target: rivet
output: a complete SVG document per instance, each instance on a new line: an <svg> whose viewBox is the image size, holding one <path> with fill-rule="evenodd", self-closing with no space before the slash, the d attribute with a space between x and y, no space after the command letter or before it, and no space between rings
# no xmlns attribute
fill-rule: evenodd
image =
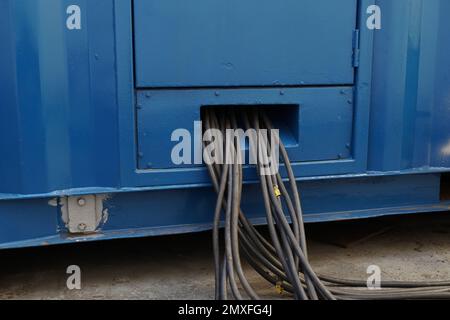
<svg viewBox="0 0 450 320"><path fill-rule="evenodd" d="M77 202L80 207L81 207L86 205L86 200L83 198L79 198Z"/></svg>

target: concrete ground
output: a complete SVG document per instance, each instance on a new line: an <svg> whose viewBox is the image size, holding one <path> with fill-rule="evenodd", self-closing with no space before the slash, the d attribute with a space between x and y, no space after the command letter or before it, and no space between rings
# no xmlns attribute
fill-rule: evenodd
<svg viewBox="0 0 450 320"><path fill-rule="evenodd" d="M0 299L212 299L214 289L210 232L196 234L103 242L5 251L0 251ZM409 216L403 216L345 222L308 225L307 230L312 264L318 272L353 279L366 279L366 270L369 265L378 265L381 269L384 280L450 279L450 212ZM82 289L69 291L66 286L66 268L70 265L80 265ZM274 288L249 269L248 273L253 285L267 297L279 298Z"/></svg>

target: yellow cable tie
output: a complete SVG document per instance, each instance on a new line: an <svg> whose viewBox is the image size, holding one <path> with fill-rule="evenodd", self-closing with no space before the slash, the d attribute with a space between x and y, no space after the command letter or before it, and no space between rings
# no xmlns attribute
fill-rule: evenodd
<svg viewBox="0 0 450 320"><path fill-rule="evenodd" d="M276 185L274 185L274 193L276 197L280 197L281 196L281 192L278 186Z"/></svg>
<svg viewBox="0 0 450 320"><path fill-rule="evenodd" d="M284 293L284 289L282 285L282 282L280 281L279 280L276 284L275 288L277 293L281 295Z"/></svg>

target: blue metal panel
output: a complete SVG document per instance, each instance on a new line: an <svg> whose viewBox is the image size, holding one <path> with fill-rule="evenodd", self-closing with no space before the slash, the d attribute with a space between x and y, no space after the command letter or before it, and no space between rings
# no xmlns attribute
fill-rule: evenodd
<svg viewBox="0 0 450 320"><path fill-rule="evenodd" d="M105 203L109 213L108 221L99 233L86 236L72 236L65 233L62 225L57 229L57 220L59 215L57 208L48 204L47 199L0 201L0 226L8 225L9 229L0 231L0 249L7 248L102 240L200 231L210 229L215 201L215 196L210 187L205 188L141 192L126 192L114 195ZM393 214L401 214L417 212L431 212L450 209L450 202L440 203L438 194L439 174L325 180L321 181L305 181L298 184L301 191L306 222L330 221ZM244 186L245 195L243 209L256 224L264 224L262 203L259 198L260 193L256 184Z"/></svg>
<svg viewBox="0 0 450 320"><path fill-rule="evenodd" d="M433 205L439 201L438 186L440 182L439 175L433 175L367 178L344 179L329 181L306 181L299 183L299 188L302 192L302 202L305 218L310 221L320 221L337 218L344 219L351 219L366 210L375 210L379 213L386 212L395 208L399 212L407 207ZM154 191L142 194L136 193L129 193L119 194L111 198L107 203L109 215L111 222L105 225L102 231L122 229L135 229L145 226L149 227L170 226L175 229L185 225L206 225L211 224L216 198L214 191L210 188L201 188L194 190L187 189L183 190ZM248 217L264 222L264 208L258 184L248 184L244 186L242 208ZM412 191L410 185L416 186Z"/></svg>
<svg viewBox="0 0 450 320"><path fill-rule="evenodd" d="M0 193L4 192L17 193L21 191L21 181L22 169L18 160L20 157L20 150L18 142L20 139L20 132L18 126L18 119L17 100L15 62L16 58L12 46L14 41L12 9L10 1L0 1L0 38L2 42L0 45L0 144Z"/></svg>
<svg viewBox="0 0 450 320"><path fill-rule="evenodd" d="M352 47L352 38L356 23L357 0L286 0L282 1L260 0L197 0L188 2L181 0L134 0L136 74L138 87L181 87L242 86L320 84L353 84Z"/></svg>
<svg viewBox="0 0 450 320"><path fill-rule="evenodd" d="M207 171L203 168L198 168L194 170L184 170L180 168L165 170L154 169L150 170L136 170L137 163L139 163L136 137L136 133L132 130L138 121L134 108L129 106L134 102L135 97L133 93L134 87L131 81L134 77L132 65L129 64L134 58L132 48L126 44L132 42L132 17L130 13L132 9L127 2L119 1L115 5L120 14L116 15L116 23L118 27L117 42L121 44L118 54L120 58L117 63L119 107L121 164L121 178L122 184L128 190L130 186L155 189L174 187L194 187L210 183ZM368 146L369 108L371 83L372 49L372 40L373 32L364 27L361 31L360 48L361 55L356 77L357 81L354 88L354 116L352 142L352 154L349 159L314 162L302 162L294 165L294 171L298 178L345 174L359 174L365 172ZM359 9L359 24L365 26L366 20L366 8L374 2L370 0L362 0ZM246 176L251 181L256 179L252 169ZM219 97L223 97L222 91L229 91L218 89ZM274 94L278 95L279 91L274 89Z"/></svg>
<svg viewBox="0 0 450 320"><path fill-rule="evenodd" d="M383 0L378 1L383 13L383 28L375 33L373 91L372 95L369 169L378 171L395 170L435 166L449 169L450 159L450 106L448 97L450 92L450 77L449 38L450 22L445 14L450 7L449 2L445 0Z"/></svg>
<svg viewBox="0 0 450 320"><path fill-rule="evenodd" d="M226 106L230 108L234 106L258 106L269 110L276 114L288 106L298 107L299 113L286 114L294 119L282 119L287 126L279 125L281 137L286 138L286 131L295 131L296 127L299 132L289 132L291 142L287 146L292 162L307 161L317 161L346 159L350 157L353 122L352 88L309 88L284 90L281 96L279 90L268 89L240 90L230 90L222 91L219 97L214 90L162 90L139 92L137 96L137 102L139 106L138 115L139 169L181 168L170 160L172 148L179 142L172 142L170 138L173 131L180 128L189 130L194 140L194 121L200 121L200 107L205 106ZM192 155L194 155L194 143L192 142ZM197 136L201 144L201 132ZM288 122L294 123L290 129ZM192 167L193 160L187 166Z"/></svg>
<svg viewBox="0 0 450 320"><path fill-rule="evenodd" d="M318 142L299 136L298 143L309 143L304 159L314 159L317 154L333 160L294 163L294 168L304 200L306 221L320 221L449 209L449 202L439 199L441 172L450 171L450 22L446 17L450 9L449 0L377 0L382 10L382 29L374 31L365 28L367 6L376 0L358 0L358 20L355 25L355 1L325 1L302 0L294 2L315 14L295 22L298 26L320 24L309 30L292 28L278 33L279 38L268 37L247 43L235 50L271 50L274 43L283 49L270 54L278 60L255 54L246 62L249 68L266 63L278 77L263 76L264 70L235 69L243 72L233 77L211 61L195 61L205 53L223 61L214 48L219 47L232 58L232 53L220 45L192 54L193 63L177 69L186 73L197 63L202 72L183 75L178 80L168 73L171 81L191 81L191 86L207 79L206 87L228 84L251 84L252 88L179 89L135 90L134 67L151 79L153 75L134 62L133 39L133 8L131 0L5 0L0 2L0 188L0 248L32 245L195 231L209 228L213 198L205 168L138 169L138 133L135 99L148 92L168 100L163 103L175 107L179 113L167 109L172 117L198 117L198 106L184 109L185 102L208 96L217 104L242 103L245 97L256 102L262 97L271 104L293 103L308 106L318 105L325 97L316 98L316 90L345 90L344 98L350 100L339 126L352 120L351 149L339 160L331 157L342 148L341 142L326 150L319 144L328 140L344 141L344 135L338 138L307 126L335 118L342 101L335 97L319 110L305 110L305 122L298 127L321 138ZM107 193L112 197L105 203L111 214L101 233L84 238L74 238L65 234L59 220L62 212L48 202L53 196ZM328 28L335 30L350 30L359 28L360 60L354 79L351 65L351 46L341 33L319 34ZM65 29L66 9L69 4L78 4L82 11L82 30ZM246 168L246 190L250 196L244 208L255 208L256 192L252 182L257 178L253 169ZM274 14L280 24L262 23L263 13L251 20L269 35L284 26L275 9ZM161 119L145 119L142 127L154 131ZM319 70L313 57L320 61L327 57L321 75L312 71ZM143 31L156 34L172 30L175 26ZM301 46L309 56L290 56ZM194 6L185 13L194 17L202 8ZM302 80L305 84L326 83L322 88L303 87ZM169 145L169 138L158 135L154 139ZM229 4L224 1L214 1L217 10ZM337 15L329 18L336 24L322 21L332 11ZM220 17L207 13L198 22L215 16L219 25ZM291 153L295 157L296 141L290 141ZM170 9L174 1L157 3ZM208 67L217 77L203 74ZM261 223L260 211L251 214ZM285 82L300 85L280 88ZM277 1L270 6L294 3ZM249 4L236 3L237 8L243 8ZM179 52L165 52L168 58ZM294 122L290 119L283 126L288 127ZM206 32L222 34L210 28ZM311 68L309 74L300 68ZM158 17L163 26L165 18ZM291 41L294 35L299 42ZM338 88L328 86L338 83Z"/></svg>
<svg viewBox="0 0 450 320"><path fill-rule="evenodd" d="M83 29L70 31L66 27L66 9L73 1L51 0L1 1L0 19L5 28L0 28L2 43L0 66L0 82L6 84L1 86L0 121L1 126L0 149L2 155L0 165L0 192L28 194L47 192L56 190L94 186L118 186L118 169L119 165L117 135L118 129L115 72L115 46L113 2L109 0L91 1L76 1L83 9Z"/></svg>
<svg viewBox="0 0 450 320"><path fill-rule="evenodd" d="M431 7L432 12L427 20L433 19L435 28L432 30L433 23L429 27L428 34L435 36L435 42L431 44L425 44L425 48L430 47L435 48L427 61L431 64L434 64L434 69L433 80L428 83L428 90L433 91L433 98L432 103L434 107L432 111L432 131L430 138L432 142L431 153L431 166L450 168L450 40L450 20L447 13L450 12L450 1L440 0L435 7ZM426 11L428 13L430 9Z"/></svg>
<svg viewBox="0 0 450 320"><path fill-rule="evenodd" d="M43 237L56 236L59 232L59 227L58 223L59 209L55 206L51 206L48 199L29 199L17 201L0 201L0 243L10 243L18 241L35 240ZM35 243L38 245L41 243Z"/></svg>
<svg viewBox="0 0 450 320"><path fill-rule="evenodd" d="M439 175L424 175L420 176L382 177L371 179L348 179L329 181L306 181L299 184L305 216L308 221L317 221L331 219L349 219L354 218L353 212L361 213L365 210L379 210L378 213L389 208L403 208L417 206L431 205L439 202L438 186L439 182ZM126 193L114 196L107 202L110 222L104 226L103 231L122 229L135 229L146 226L150 227L169 226L176 228L189 225L210 225L214 214L211 210L215 206L216 197L214 191L210 188L200 188L196 190L174 190L149 192L143 195L136 193ZM246 195L243 199L242 208L248 217L264 222L264 208L258 183L244 186L244 191ZM417 188L411 189L411 185Z"/></svg>

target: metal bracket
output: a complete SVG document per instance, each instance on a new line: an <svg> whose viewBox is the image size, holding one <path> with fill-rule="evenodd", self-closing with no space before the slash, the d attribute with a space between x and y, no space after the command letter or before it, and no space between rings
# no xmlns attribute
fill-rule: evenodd
<svg viewBox="0 0 450 320"><path fill-rule="evenodd" d="M101 222L106 220L106 213L103 209L103 201L106 196L94 195L86 195L82 196L65 197L60 199L62 218L67 228L70 233L79 234L93 233L96 232Z"/></svg>

